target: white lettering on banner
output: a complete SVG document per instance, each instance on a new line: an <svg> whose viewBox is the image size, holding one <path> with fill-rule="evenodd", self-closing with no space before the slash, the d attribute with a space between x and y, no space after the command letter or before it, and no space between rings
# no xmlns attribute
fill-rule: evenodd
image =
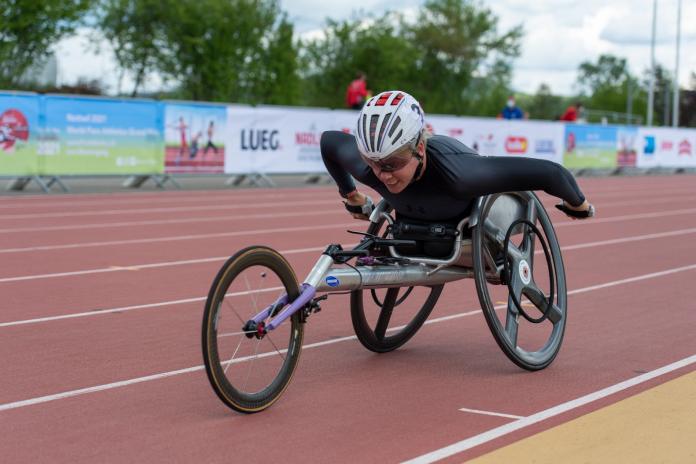
<svg viewBox="0 0 696 464"><path fill-rule="evenodd" d="M82 114L66 113L66 121L73 123L87 123L102 124L107 122L107 114Z"/></svg>

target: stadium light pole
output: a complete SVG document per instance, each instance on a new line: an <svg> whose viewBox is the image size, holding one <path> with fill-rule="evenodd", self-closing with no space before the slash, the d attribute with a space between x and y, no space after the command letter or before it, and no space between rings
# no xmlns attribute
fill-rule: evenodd
<svg viewBox="0 0 696 464"><path fill-rule="evenodd" d="M651 66L649 86L649 90L647 114L647 125L652 127L653 119L654 91L655 81L655 47L656 25L656 20L657 0L653 0L652 34L651 43Z"/></svg>
<svg viewBox="0 0 696 464"><path fill-rule="evenodd" d="M680 46L681 15L681 0L678 0L677 19L676 49L675 72L673 82L673 110L672 114L673 118L672 123L672 127L678 127L679 123L679 84L678 80L679 76Z"/></svg>

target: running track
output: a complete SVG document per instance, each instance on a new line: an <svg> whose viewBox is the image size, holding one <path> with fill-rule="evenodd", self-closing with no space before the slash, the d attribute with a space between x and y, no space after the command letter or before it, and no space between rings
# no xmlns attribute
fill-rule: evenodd
<svg viewBox="0 0 696 464"><path fill-rule="evenodd" d="M696 314L693 303L696 274L696 184L691 176L580 179L580 183L599 213L592 221L571 221L550 208L564 253L569 292L569 321L560 355L548 369L534 373L522 371L507 360L495 343L481 315L472 281L448 284L428 324L404 348L382 356L366 351L352 335L347 296L333 296L308 323L301 364L283 398L266 412L244 417L226 408L213 393L201 365L200 330L203 303L211 281L225 258L247 244L265 244L285 253L302 280L326 244L356 242L345 230L365 227L346 215L333 188L175 192L11 197L0 198L0 350L3 368L0 395L0 451L3 462L400 462L463 461L477 457L674 381L696 371ZM676 433L694 453L693 435L676 427ZM517 462L530 462L534 456L517 455ZM547 208L554 202L544 195Z"/></svg>

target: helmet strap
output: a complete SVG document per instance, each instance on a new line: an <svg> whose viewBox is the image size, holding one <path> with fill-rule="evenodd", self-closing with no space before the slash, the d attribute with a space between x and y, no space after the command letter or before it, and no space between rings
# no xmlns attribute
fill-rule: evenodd
<svg viewBox="0 0 696 464"><path fill-rule="evenodd" d="M423 173L423 156L416 152L415 152L413 156L418 160L418 165L414 173L414 175L409 184L411 184L419 180Z"/></svg>

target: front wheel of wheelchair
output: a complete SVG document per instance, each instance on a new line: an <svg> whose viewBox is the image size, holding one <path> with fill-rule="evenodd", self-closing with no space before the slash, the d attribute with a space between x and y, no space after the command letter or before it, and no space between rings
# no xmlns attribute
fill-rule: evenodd
<svg viewBox="0 0 696 464"><path fill-rule="evenodd" d="M561 251L554 229L546 211L536 195L530 192L515 192L488 196L483 199L476 225L472 234L473 267L477 292L485 319L498 345L510 360L523 369L534 371L547 367L557 356L563 340L567 316L567 288Z"/></svg>
<svg viewBox="0 0 696 464"><path fill-rule="evenodd" d="M300 320L299 311L281 324L276 329L265 332L262 325L282 309L275 305L277 309L251 331L249 321L263 310L278 301L285 293L292 302L299 294L299 287L293 270L286 260L275 251L267 247L253 246L239 251L224 264L214 280L206 302L202 328L202 345L204 361L208 378L218 397L230 408L243 413L252 413L264 410L278 399L289 383L298 363L302 345L304 324Z"/></svg>
<svg viewBox="0 0 696 464"><path fill-rule="evenodd" d="M364 347L373 352L382 353L393 351L401 346L411 339L422 326L432 311L439 298L444 286L443 285L360 290L352 291L350 300L352 325L358 339ZM367 231L368 234L379 235L385 235L384 218L377 223L371 223Z"/></svg>

